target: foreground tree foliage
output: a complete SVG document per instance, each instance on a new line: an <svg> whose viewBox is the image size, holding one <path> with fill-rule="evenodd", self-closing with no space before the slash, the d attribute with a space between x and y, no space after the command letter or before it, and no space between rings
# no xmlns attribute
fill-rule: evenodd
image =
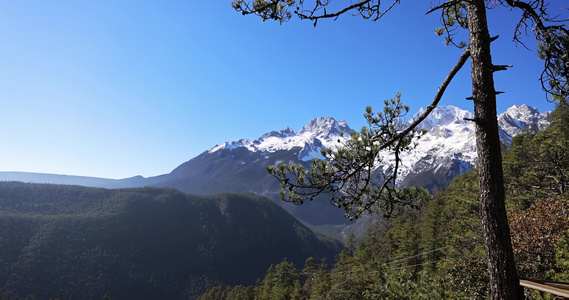
<svg viewBox="0 0 569 300"><path fill-rule="evenodd" d="M569 29L547 11L548 2L544 0L467 0L450 0L442 2L435 1L429 13L440 11L443 27L435 30L438 35L445 35L446 42L465 49L457 63L443 83L433 101L424 114L407 128L398 128L394 120L401 116L401 107L398 101L387 103L386 110L375 117L369 108L366 114L370 126L358 134L354 132L343 148L335 152L324 152L325 161L315 161L309 171L297 166L281 166L269 169L283 184L283 199L298 203L322 193L330 194L332 204L345 209L348 217L356 217L364 211L375 213L381 211L389 215L394 204L401 203L414 206L419 198L396 189L392 183L397 175L397 166L400 152L408 148L416 134L413 129L434 109L452 78L470 56L471 61L472 97L474 107L479 165L480 208L491 287L490 298L495 299L523 299L523 293L518 283L505 206L505 196L496 107L496 91L494 86L493 73L508 66L493 65L490 46L494 38L490 36L486 16L486 10L502 7L523 11L515 30L514 41L522 43L521 38L525 33L533 35L540 47L539 56L545 63L541 78L543 88L553 100L565 101L569 92ZM285 22L295 15L302 19L313 21L315 26L319 20L329 18L336 19L345 14L357 15L367 19L377 21L401 1L395 0L385 4L380 0L347 1L343 6L332 6L331 1L313 0L234 0L232 7L241 13L258 15L264 20L270 19ZM372 171L375 163L382 160L380 153L391 152L395 159L395 165L377 177ZM455 41L460 28L468 32L468 41Z"/></svg>
<svg viewBox="0 0 569 300"><path fill-rule="evenodd" d="M569 183L569 126L569 105L563 100L551 114L551 124L547 130L538 133L530 132L515 137L510 145L509 150L504 160L504 166L508 196L518 199L525 205L530 205L533 199L544 197L550 193L564 197Z"/></svg>
<svg viewBox="0 0 569 300"><path fill-rule="evenodd" d="M556 268L549 271L547 276L553 280L564 282L569 282L569 231L567 231L561 239L557 243L557 248L555 256Z"/></svg>
<svg viewBox="0 0 569 300"><path fill-rule="evenodd" d="M549 197L536 199L526 211L517 206L510 214L510 219L514 248L514 252L521 276L534 279L547 279L547 273L551 272L552 268L555 264L557 245L558 242L569 229L569 202L561 200L560 196L549 196Z"/></svg>

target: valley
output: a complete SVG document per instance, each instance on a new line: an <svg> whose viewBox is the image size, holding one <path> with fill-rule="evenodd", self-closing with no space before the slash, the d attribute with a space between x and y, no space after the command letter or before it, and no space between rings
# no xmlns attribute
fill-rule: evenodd
<svg viewBox="0 0 569 300"><path fill-rule="evenodd" d="M217 284L252 284L264 274L268 265L277 263L286 258L301 265L308 256L330 261L341 248L340 242L313 232L269 199L251 194L219 194L211 196L201 196L186 194L173 189L157 188L107 189L62 185L0 182L0 290L0 295L31 296L42 299L58 296L67 299L100 299L106 292L118 299L192 299Z"/></svg>
<svg viewBox="0 0 569 300"><path fill-rule="evenodd" d="M342 261L351 266L367 247L377 247L387 236L418 248L404 248L396 242L387 243L379 253L389 258L438 246L443 240L433 240L424 234L441 234L418 228L431 226L429 222L453 222L459 215L433 218L426 216L443 210L440 196L419 211L404 210L394 221L382 220L376 216L366 216L354 222L347 221L340 210L323 198L299 206L278 200L279 182L265 171L265 166L283 163L301 163L305 165L318 156L322 147L337 147L342 140L341 132L350 128L346 124L327 117L312 120L296 134L291 128L268 133L256 140L240 140L219 145L182 164L170 173L150 178L136 177L118 180L46 174L0 172L0 241L3 245L0 255L0 295L16 296L30 295L39 299L55 297L93 299L108 293L117 299L134 298L193 299L219 285L250 286L262 279L269 266L302 266L309 257L327 262L328 268L337 269ZM438 108L422 125L427 131L416 148L405 155L399 186L420 186L433 191L444 190L455 178L460 178L458 185L472 182L476 157L472 126L467 120L469 112L449 106ZM508 145L519 134L537 132L548 127L550 113L541 113L524 105L511 108L499 116L503 142ZM474 207L468 195L456 209L469 209L468 222L477 223ZM405 239L411 229L423 232L414 243ZM354 237L359 241L371 243L354 253ZM461 248L452 254L460 258L468 248ZM453 238L448 230L443 239ZM345 249L340 241L348 241ZM477 236L479 231L467 233Z"/></svg>

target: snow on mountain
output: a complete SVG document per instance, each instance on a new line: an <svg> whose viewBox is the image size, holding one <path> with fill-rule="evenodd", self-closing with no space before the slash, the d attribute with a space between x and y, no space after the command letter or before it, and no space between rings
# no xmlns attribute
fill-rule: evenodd
<svg viewBox="0 0 569 300"><path fill-rule="evenodd" d="M438 126L444 126L452 124L458 124L462 125L467 126L470 121L463 120L466 118L472 119L473 115L469 111L463 110L454 106L439 106L434 109L424 121L419 124L418 128L430 130ZM416 119L425 111L421 108L415 115L412 119Z"/></svg>
<svg viewBox="0 0 569 300"><path fill-rule="evenodd" d="M472 113L453 106L439 106L418 126L428 130L418 141L416 148L401 155L401 165L397 183L403 186L417 185L417 181L435 181L424 186L429 189L446 185L455 176L470 169L477 161L475 127L473 122L464 120L464 118L473 119ZM394 165L394 157L389 157L383 165ZM427 179L419 174L438 174ZM411 180L419 176L422 180Z"/></svg>
<svg viewBox="0 0 569 300"><path fill-rule="evenodd" d="M350 129L347 125L345 121L341 121L337 122L334 118L325 118L321 117L310 120L299 132L300 135L306 135L312 137L317 137L325 139L329 139L331 136L335 136L339 135L342 130L347 131Z"/></svg>
<svg viewBox="0 0 569 300"><path fill-rule="evenodd" d="M311 120L297 133L288 127L279 132L273 131L262 136L258 139L253 141L252 140L244 139L235 142L225 143L213 148L208 152L213 153L222 149L233 149L243 147L252 152L263 152L272 153L281 150L290 150L296 147L302 148L298 155L298 159L305 161L309 161L315 158L323 158L319 151L323 147L337 147L337 141L341 131L345 130L347 133L350 130L345 121L338 122L333 118L320 117Z"/></svg>
<svg viewBox="0 0 569 300"><path fill-rule="evenodd" d="M427 130L414 149L401 155L401 165L397 183L402 186L422 186L432 190L448 185L453 177L470 169L477 162L475 127L473 122L465 119L473 119L473 113L453 106L439 106L418 126ZM320 149L324 147L334 148L339 145L341 131L351 131L346 122L323 117L313 119L297 133L288 127L279 132L274 131L266 134L254 141L245 139L220 145L211 149L209 154L224 149L230 150L242 147L252 152L272 153L282 150L291 150L296 147L301 149L296 155L300 161L309 161L315 158L321 158ZM525 130L541 130L547 127L549 112L542 113L526 105L512 107L498 117L502 137L504 141L510 142L513 136L521 133ZM386 169L394 164L394 157L384 152L384 160L380 167ZM423 112L422 108L413 118L417 118Z"/></svg>
<svg viewBox="0 0 569 300"><path fill-rule="evenodd" d="M401 166L397 184L404 186L421 186L431 189L448 185L454 176L458 175L470 169L477 161L475 126L473 122L465 119L472 119L474 114L453 106L439 106L418 126L429 131L420 139L416 148L401 156ZM519 134L526 130L531 130L535 132L545 129L549 124L548 119L550 112L540 113L537 109L524 105L511 107L505 112L498 116L501 139L508 144L514 136ZM388 159L385 164L393 164L393 159Z"/></svg>
<svg viewBox="0 0 569 300"><path fill-rule="evenodd" d="M509 108L499 116L498 121L500 129L500 135L501 139L509 143L513 137L527 130L535 132L545 129L549 124L549 116L551 112L540 113L536 108L532 108L524 104L520 106L515 105Z"/></svg>

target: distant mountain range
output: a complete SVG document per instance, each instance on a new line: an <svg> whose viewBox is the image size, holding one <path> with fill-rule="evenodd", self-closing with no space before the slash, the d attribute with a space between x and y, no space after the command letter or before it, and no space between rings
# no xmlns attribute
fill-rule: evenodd
<svg viewBox="0 0 569 300"><path fill-rule="evenodd" d="M344 121L337 121L332 118L315 118L297 132L287 127L280 131L274 131L267 133L255 140L243 139L218 145L177 167L171 173L149 178L135 177L118 180L59 175L7 172L0 172L0 180L45 183L69 184L111 188L154 186L175 188L181 191L197 194L213 194L223 192L245 191L266 196L274 200L298 218L312 224L342 224L347 222L343 218L343 211L333 207L324 199L307 203L300 207L278 200L279 183L265 171L265 167L283 162L288 163L299 163L308 165L313 158L320 157L320 148L325 147L337 147L341 131L351 129ZM453 106L439 106L419 126L428 130L415 149L403 155L398 184L402 186L420 186L432 191L446 187L453 177L470 169L477 161L474 124L464 119L473 118L471 113ZM514 136L524 131L538 131L547 127L550 112L540 113L537 109L524 105L511 107L505 112L499 115L500 136L505 143L509 143Z"/></svg>

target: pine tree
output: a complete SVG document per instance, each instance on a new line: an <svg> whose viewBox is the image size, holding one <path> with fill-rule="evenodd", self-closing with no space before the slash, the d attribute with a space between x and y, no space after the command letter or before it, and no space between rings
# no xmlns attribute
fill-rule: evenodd
<svg viewBox="0 0 569 300"><path fill-rule="evenodd" d="M470 56L471 60L472 94L469 98L473 100L479 163L480 208L491 287L490 299L523 299L523 292L518 283L506 213L501 148L498 131L496 104L496 91L494 86L493 73L507 67L493 65L490 46L493 39L489 34L486 10L501 5L521 10L523 14L516 28L514 39L519 40L520 35L527 31L529 24L536 26L531 30L540 46L540 58L544 59L545 65L541 78L543 88L554 100L565 101L569 94L568 80L569 76L569 30L562 24L547 22L556 21L547 14L547 2L543 0L535 1L503 0L494 1L484 0L449 0L435 6L431 12L440 10L444 28L435 30L438 35L446 35L446 42L466 49L443 83L433 101L424 114L406 129L398 127L395 121L409 110L396 98L386 102L386 109L375 117L370 107L365 114L370 126L359 133L353 132L345 147L333 153L327 150L322 153L328 160L314 162L308 171L299 166L283 166L268 168L283 184L282 197L297 203L313 199L315 195L325 192L329 193L333 204L346 210L347 217L357 217L365 211L390 214L396 204L414 205L421 200L394 188L395 177L398 169L399 153L412 147L412 140L420 135L414 129L436 106L453 77ZM235 0L231 6L244 14L256 14L264 20L271 19L284 22L292 17L291 9L300 19L312 20L316 26L318 19L337 18L344 13L358 15L365 19L378 20L400 2L396 0L385 8L379 0L364 0L347 3L345 7L330 12L325 9L332 1L286 0ZM381 182L374 182L371 175L380 151L387 149L393 153L395 164L389 172L384 173ZM459 27L469 32L468 42L455 43L453 35Z"/></svg>
<svg viewBox="0 0 569 300"><path fill-rule="evenodd" d="M505 177L507 185L508 195L513 201L520 202L529 207L534 199L546 197L553 194L563 197L566 193L569 182L569 108L566 103L560 102L550 116L551 124L547 129L537 133L530 132L517 136L513 139L509 150L505 154L504 165Z"/></svg>
<svg viewBox="0 0 569 300"><path fill-rule="evenodd" d="M563 282L569 282L569 232L568 230L558 242L556 254L555 253L556 265L556 270L551 270L547 273L551 279Z"/></svg>
<svg viewBox="0 0 569 300"><path fill-rule="evenodd" d="M291 262L290 262L285 258L282 262L276 265L270 265L270 266L263 280L258 297L261 299L273 300L280 299L284 300L291 299L295 289L295 284L298 280L299 275L295 265Z"/></svg>

